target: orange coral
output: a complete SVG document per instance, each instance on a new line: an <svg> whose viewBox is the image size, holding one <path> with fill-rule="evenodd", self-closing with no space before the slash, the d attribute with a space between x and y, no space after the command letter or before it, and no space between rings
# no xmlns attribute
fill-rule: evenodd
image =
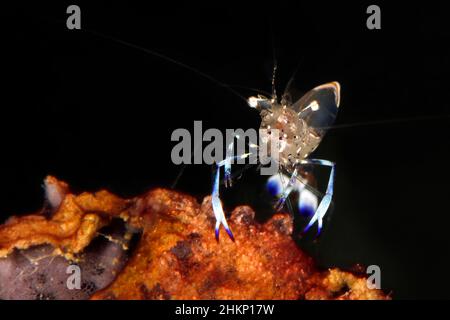
<svg viewBox="0 0 450 320"><path fill-rule="evenodd" d="M141 233L141 237L130 258L114 280L106 288L96 292L91 299L384 299L388 297L381 291L369 289L364 278L336 269L325 272L317 271L311 258L302 251L291 238L292 228L292 217L287 214L276 214L263 225L254 220L255 213L249 206L236 207L229 220L229 224L235 235L235 243L223 234L217 242L212 231L214 227L214 217L209 196L200 204L192 197L171 190L157 189L134 199L124 200L106 191L76 195L70 193L66 184L50 177L45 181L57 191L54 199L62 199L50 219L41 214L12 218L0 228L0 257L7 257L14 249L21 250L44 244L50 245L55 249L53 254L71 259L90 245L101 228L109 224L113 218L122 218L128 227Z"/></svg>

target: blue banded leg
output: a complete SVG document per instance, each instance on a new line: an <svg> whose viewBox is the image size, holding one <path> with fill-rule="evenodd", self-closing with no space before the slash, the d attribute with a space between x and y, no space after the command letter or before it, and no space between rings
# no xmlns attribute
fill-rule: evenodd
<svg viewBox="0 0 450 320"><path fill-rule="evenodd" d="M212 204L213 210L216 220L215 231L215 235L218 242L219 236L220 225L222 224L230 238L234 241L234 237L227 223L221 202L219 196L220 174L220 169L223 165L226 171L227 166L231 164L231 161L241 159L247 158L251 153L247 153L242 155L224 159L216 165L216 171L214 180L213 184L212 195Z"/></svg>
<svg viewBox="0 0 450 320"><path fill-rule="evenodd" d="M233 137L233 141L228 145L226 153L226 160L224 164L224 184L226 188L232 186L231 169L231 160L228 159L232 159L234 151L234 139ZM234 136L238 139L239 139L239 136Z"/></svg>
<svg viewBox="0 0 450 320"><path fill-rule="evenodd" d="M331 167L331 170L326 192L319 205L314 215L311 219L306 227L305 226L304 232L308 231L311 226L317 221L318 229L318 234L320 233L323 225L323 219L331 203L332 198L333 194L334 183L335 173L335 163L327 160L317 159L305 159L300 162L300 164L306 164L319 165Z"/></svg>

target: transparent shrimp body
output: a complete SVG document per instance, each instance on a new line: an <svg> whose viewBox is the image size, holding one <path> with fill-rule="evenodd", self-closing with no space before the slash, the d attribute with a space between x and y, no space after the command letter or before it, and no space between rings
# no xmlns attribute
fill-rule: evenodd
<svg viewBox="0 0 450 320"><path fill-rule="evenodd" d="M298 206L300 210L313 213L304 231L308 230L313 224L317 223L319 233L322 227L323 219L331 203L334 185L335 164L331 161L320 159L308 159L309 155L316 149L330 126L334 123L340 103L340 85L336 81L316 87L308 92L299 99L294 101L292 94L288 91L283 95L280 104L277 100L275 93L271 99L261 96L248 98L248 104L260 112L261 119L260 130L260 145L264 145L267 151L267 158L278 159L279 171L279 179L275 176L268 180L268 188L274 191L274 195L279 199L275 207L277 211L282 209L288 196L294 191L299 194L299 201ZM306 198L302 192L307 189L305 182L299 182L299 171L303 165L317 165L330 167L331 171L327 189L319 203L317 198L312 198L315 194L309 194ZM225 186L231 185L231 160L246 158L251 153L228 157L217 165L217 171L212 194L213 210L216 217L216 238L219 239L219 229L222 224L232 240L234 236L228 226L219 197L219 182L220 168L224 166L225 176ZM277 150L277 158L270 154L270 150ZM261 162L266 163L268 159L260 159ZM270 147L276 143L276 148ZM282 178L291 176L287 179Z"/></svg>
<svg viewBox="0 0 450 320"><path fill-rule="evenodd" d="M279 144L277 149L279 153L278 158L281 166L288 170L295 167L300 161L307 158L318 146L326 132L328 127L334 123L338 110L340 102L340 85L336 81L316 87L308 92L296 102L292 103L289 94L284 94L281 103L278 103L275 98L269 99L263 96L253 97L249 98L249 105L254 108L260 111L261 121L260 129L266 129L262 131L261 143L268 143L268 150L270 150L270 144L275 143ZM274 129L278 129L278 137L274 140L272 133Z"/></svg>

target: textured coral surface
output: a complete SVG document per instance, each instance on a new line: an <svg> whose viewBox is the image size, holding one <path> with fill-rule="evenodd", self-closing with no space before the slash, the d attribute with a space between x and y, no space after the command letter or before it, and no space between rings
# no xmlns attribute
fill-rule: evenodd
<svg viewBox="0 0 450 320"><path fill-rule="evenodd" d="M107 289L96 294L93 298L146 299L150 298L197 299L293 299L304 296L307 286L306 282L313 272L312 260L297 248L289 236L292 230L292 219L287 215L277 215L263 225L254 222L254 212L248 207L238 207L232 213L229 223L235 235L235 242L231 241L223 229L218 243L213 235L214 222L209 196L199 205L193 198L171 191L160 189L151 192L141 199L137 209L143 218L143 233L141 241L133 257L113 284Z"/></svg>
<svg viewBox="0 0 450 320"><path fill-rule="evenodd" d="M246 299L383 299L388 298L379 290L368 289L364 278L335 269L323 272L316 270L312 259L303 252L291 238L293 226L291 215L278 213L262 225L254 220L255 213L250 207L242 206L235 208L229 219L229 224L235 236L235 242L231 241L222 229L218 243L213 235L214 219L209 196L200 205L195 198L171 190L156 189L140 197L124 200L105 191L75 195L69 192L66 184L50 177L46 179L57 193L52 195L58 205L49 217L39 214L13 218L0 228L0 298L7 299ZM65 270L70 263L80 265L83 287L80 292L68 289L64 282L67 277ZM141 235L136 245L128 248L133 234ZM117 220L123 221L120 230L110 227L117 224Z"/></svg>

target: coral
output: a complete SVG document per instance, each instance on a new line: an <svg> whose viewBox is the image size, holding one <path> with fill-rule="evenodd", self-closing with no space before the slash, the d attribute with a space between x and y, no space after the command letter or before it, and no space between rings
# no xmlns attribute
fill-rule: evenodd
<svg viewBox="0 0 450 320"><path fill-rule="evenodd" d="M40 214L11 218L0 229L0 298L5 299L247 299L382 299L389 298L381 291L367 288L364 277L335 269L323 272L315 268L312 258L302 251L292 239L293 222L290 214L278 213L262 224L254 220L255 212L248 206L237 206L230 215L229 224L235 236L234 242L222 234L217 242L213 230L215 224L210 197L206 197L200 205L193 197L172 190L156 189L133 199L122 199L106 191L76 195L70 193L66 184L49 177L45 186L51 186L52 212L50 217ZM66 285L66 267L74 263L81 267L82 289L69 290ZM133 247L132 239L139 237Z"/></svg>

